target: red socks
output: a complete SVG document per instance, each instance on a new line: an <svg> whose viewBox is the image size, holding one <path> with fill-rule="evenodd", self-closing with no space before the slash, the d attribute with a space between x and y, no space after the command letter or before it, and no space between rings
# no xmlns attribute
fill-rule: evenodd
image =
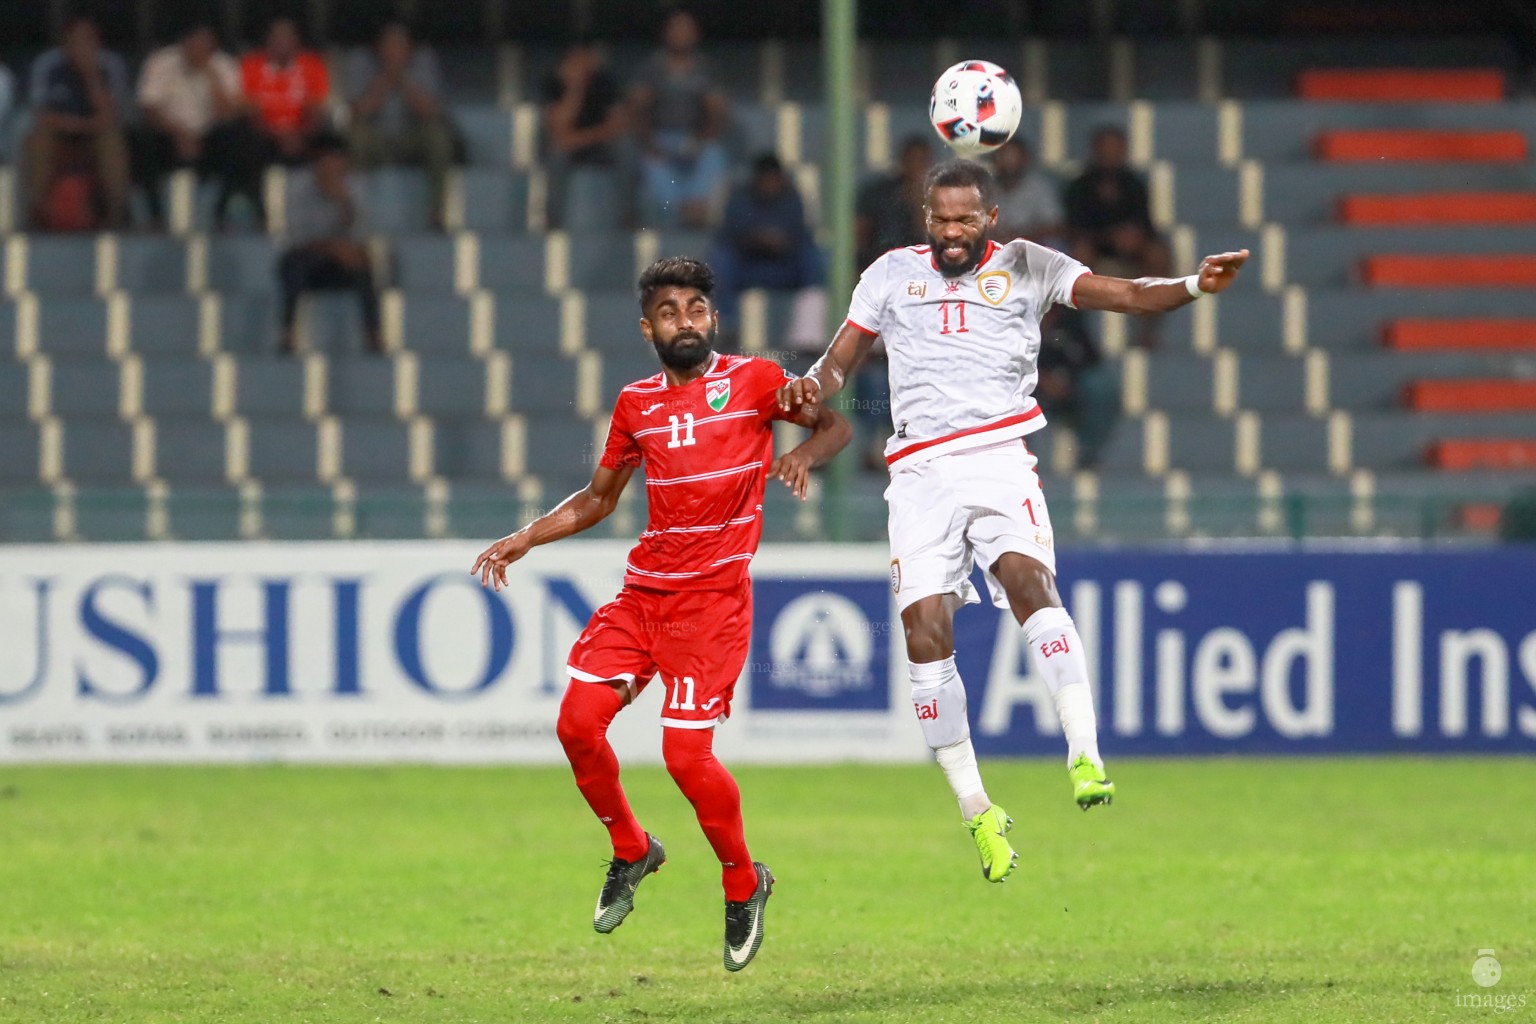
<svg viewBox="0 0 1536 1024"><path fill-rule="evenodd" d="M624 705L618 693L607 685L572 680L562 701L557 727L557 734L572 768L577 786L594 813L609 831L615 857L629 861L641 860L649 847L646 835L631 811L619 780L619 763L605 736L611 721Z"/></svg>
<svg viewBox="0 0 1536 1024"><path fill-rule="evenodd" d="M556 731L574 773L576 784L592 810L609 831L615 857L632 862L643 858L648 848L646 834L633 815L620 783L618 760L606 738L608 727L624 703L618 693L607 685L572 680L563 698ZM713 753L713 730L663 727L663 754L670 775L695 810L701 828L722 865L722 881L727 901L749 900L758 882L744 836L738 785Z"/></svg>
<svg viewBox="0 0 1536 1024"><path fill-rule="evenodd" d="M715 756L712 748L713 730L666 727L663 731L663 753L668 770L678 787L695 809L700 826L722 865L722 881L727 901L742 901L750 898L757 887L757 878L744 837L738 785Z"/></svg>

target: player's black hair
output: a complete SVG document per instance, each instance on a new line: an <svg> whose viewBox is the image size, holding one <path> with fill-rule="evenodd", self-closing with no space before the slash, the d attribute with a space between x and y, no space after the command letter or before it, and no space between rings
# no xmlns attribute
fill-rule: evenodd
<svg viewBox="0 0 1536 1024"><path fill-rule="evenodd" d="M637 287L640 306L643 314L657 292L664 287L694 288L711 300L716 278L707 264L692 258L678 256L659 259L649 266L640 276Z"/></svg>
<svg viewBox="0 0 1536 1024"><path fill-rule="evenodd" d="M957 159L936 165L928 172L924 184L924 196L929 195L933 189L943 187L976 188L985 209L991 209L995 204L995 179L987 166L975 161L964 159Z"/></svg>

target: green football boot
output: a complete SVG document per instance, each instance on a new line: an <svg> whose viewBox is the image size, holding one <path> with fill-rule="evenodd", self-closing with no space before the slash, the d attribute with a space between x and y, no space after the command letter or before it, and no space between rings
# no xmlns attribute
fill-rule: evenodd
<svg viewBox="0 0 1536 1024"><path fill-rule="evenodd" d="M983 877L992 882L1004 882L1017 861L1017 856L1004 835L1012 828L1013 820L1001 807L994 805L964 823L975 841L980 855Z"/></svg>
<svg viewBox="0 0 1536 1024"><path fill-rule="evenodd" d="M745 901L725 902L723 965L727 971L738 972L747 966L755 956L763 940L766 902L772 893L775 879L768 867L760 862L754 862L753 867L757 877L757 885L751 897Z"/></svg>
<svg viewBox="0 0 1536 1024"><path fill-rule="evenodd" d="M635 861L628 861L617 858L611 860L594 912L593 925L595 931L606 934L618 927L633 909L635 890L646 876L657 871L665 861L665 851L661 843L653 836L647 834L648 849L643 857Z"/></svg>
<svg viewBox="0 0 1536 1024"><path fill-rule="evenodd" d="M1085 754L1080 754L1069 767L1069 777L1073 786L1074 797L1080 808L1084 811L1097 804L1108 805L1112 803L1116 788L1114 783L1107 779L1102 768L1098 766Z"/></svg>

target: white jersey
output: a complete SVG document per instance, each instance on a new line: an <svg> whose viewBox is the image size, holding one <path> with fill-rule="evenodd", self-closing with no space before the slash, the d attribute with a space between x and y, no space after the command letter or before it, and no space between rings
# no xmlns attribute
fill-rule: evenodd
<svg viewBox="0 0 1536 1024"><path fill-rule="evenodd" d="M909 463L1019 437L1045 426L1045 419L1032 394L1038 379L1039 318L1053 302L1071 306L1073 285L1090 268L1059 252L1023 239L1000 245L990 240L977 269L953 280L941 275L926 244L889 251L867 267L853 294L847 321L862 332L883 337L888 356L894 433L886 445L887 464Z"/></svg>

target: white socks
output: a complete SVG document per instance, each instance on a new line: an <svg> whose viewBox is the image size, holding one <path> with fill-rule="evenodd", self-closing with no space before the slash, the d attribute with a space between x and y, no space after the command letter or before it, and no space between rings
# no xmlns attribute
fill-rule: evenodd
<svg viewBox="0 0 1536 1024"><path fill-rule="evenodd" d="M952 655L942 661L918 664L908 663L915 710L926 741L931 747L960 805L962 815L968 819L985 810L991 805L983 787L968 726L966 694Z"/></svg>
<svg viewBox="0 0 1536 1024"><path fill-rule="evenodd" d="M1081 754L1086 754L1095 765L1102 767L1097 740L1096 717L1081 640L1070 616L1064 608L1055 607L1042 609L1033 614L1022 626L1035 666L1044 678L1054 701L1068 746L1068 765Z"/></svg>

